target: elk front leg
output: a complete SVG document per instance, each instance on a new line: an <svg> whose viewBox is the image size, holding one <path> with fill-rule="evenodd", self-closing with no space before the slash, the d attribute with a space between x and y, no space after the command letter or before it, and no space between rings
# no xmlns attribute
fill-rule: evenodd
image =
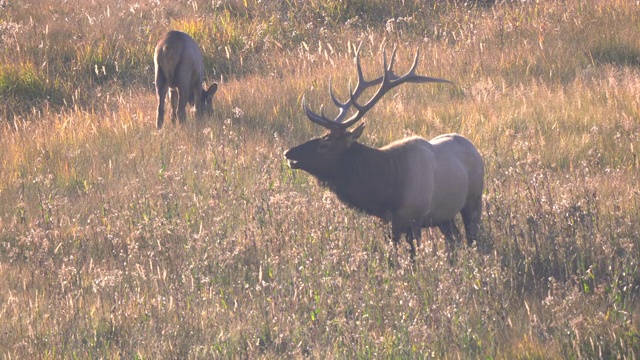
<svg viewBox="0 0 640 360"><path fill-rule="evenodd" d="M186 108L188 103L189 97L189 90L184 88L179 88L178 91L178 111L177 113L180 124L184 124L186 121Z"/></svg>
<svg viewBox="0 0 640 360"><path fill-rule="evenodd" d="M191 91L192 100L195 106L196 110L196 118L201 119L204 115L204 107L205 105L203 99L203 90L201 85L199 86L195 86Z"/></svg>
<svg viewBox="0 0 640 360"><path fill-rule="evenodd" d="M410 227L407 233L407 239L406 239L410 246L410 253L412 261L414 261L416 253L416 248L419 248L421 244L421 234L422 230L421 223L415 220Z"/></svg>
<svg viewBox="0 0 640 360"><path fill-rule="evenodd" d="M392 229L394 244L397 249L401 237L404 233L406 242L410 245L410 255L412 260L414 260L416 251L414 240L417 238L419 243L420 235L420 224L413 221L407 221L400 217L394 217L392 224Z"/></svg>
<svg viewBox="0 0 640 360"><path fill-rule="evenodd" d="M174 88L171 88L169 92L169 96L171 104L172 109L171 116L171 120L174 125L176 121L176 117L179 116L178 110L179 108L179 104L178 104L180 96L178 90Z"/></svg>

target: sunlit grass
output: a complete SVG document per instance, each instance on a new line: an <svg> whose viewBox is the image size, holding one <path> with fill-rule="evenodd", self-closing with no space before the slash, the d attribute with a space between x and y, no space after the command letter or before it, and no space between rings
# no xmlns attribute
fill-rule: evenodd
<svg viewBox="0 0 640 360"><path fill-rule="evenodd" d="M1 124L0 141L0 353L7 358L221 358L635 358L640 353L638 291L640 286L639 75L635 58L640 46L633 30L639 7L630 3L435 4L408 2L404 13L399 2L220 2L160 3L156 7L110 2L77 6L45 2L18 8L11 1L0 23L1 45L21 51L2 52L4 84L36 79L37 90L54 84L62 99L57 103L27 86L24 93L9 85L0 89L22 107L5 110L14 120ZM283 151L324 131L305 118L300 105L303 94L314 109L334 114L328 91L329 77L341 99L355 78L354 51L360 43L363 68L368 79L381 73L381 49L398 45L397 73L407 70L417 47L421 50L419 73L453 80L453 85L407 85L388 94L367 116L362 142L377 147L411 134L429 137L455 131L471 139L483 154L487 171L483 228L478 247L457 249L453 265L447 260L440 232L428 230L414 265L402 246L397 253L387 240L388 226L346 207L305 173L289 169ZM185 125L155 130L152 52L158 36L171 27L190 32L204 47L208 79L224 79L214 101L214 115L199 122L190 114ZM390 10L353 19L361 8Z"/></svg>

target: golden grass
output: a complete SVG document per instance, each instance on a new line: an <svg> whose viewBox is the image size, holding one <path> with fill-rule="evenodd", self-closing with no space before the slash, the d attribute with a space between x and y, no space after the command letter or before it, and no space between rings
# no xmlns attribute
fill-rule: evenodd
<svg viewBox="0 0 640 360"><path fill-rule="evenodd" d="M407 2L406 14L399 2L355 2L344 9L336 2L193 2L186 4L161 1L155 6L106 1L99 4L54 4L46 1L19 7L10 1L0 20L4 63L24 64L60 98L24 98L9 90L0 137L0 355L7 358L474 358L636 358L640 352L638 292L640 288L640 184L638 178L640 135L639 41L634 32L639 6L626 2L441 5ZM290 170L281 154L288 148L322 132L303 116L300 104L303 93L315 110L324 103L329 114L328 78L343 97L349 80L354 78L353 49L362 41L362 66L369 77L379 73L381 44L398 44L398 72L408 68L415 48L421 48L420 73L448 78L456 84L407 86L389 94L367 116L363 142L377 147L412 133L428 137L456 131L472 139L484 156L487 168L483 233L477 248L458 248L454 265L447 261L440 233L429 231L413 265L404 247L396 254L386 237L389 229L372 218L345 207L306 174ZM214 115L200 123L189 115L186 125L155 130L155 100L152 87L152 50L158 35L173 26L189 31L203 43L209 79L225 79L216 95ZM395 22L379 14L343 20L337 10L356 13L362 6L393 11Z"/></svg>

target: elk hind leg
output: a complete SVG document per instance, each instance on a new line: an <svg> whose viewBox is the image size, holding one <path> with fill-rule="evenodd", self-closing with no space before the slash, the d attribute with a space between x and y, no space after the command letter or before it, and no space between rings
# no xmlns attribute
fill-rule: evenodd
<svg viewBox="0 0 640 360"><path fill-rule="evenodd" d="M186 108L190 98L190 94L191 90L188 86L184 84L180 84L177 88L171 95L178 95L176 96L172 96L172 105L177 105L174 110L180 123L183 124L186 122Z"/></svg>
<svg viewBox="0 0 640 360"><path fill-rule="evenodd" d="M176 88L171 88L169 91L169 97L171 104L172 111L171 112L171 120L173 124L175 124L177 116L178 116L178 109L179 93Z"/></svg>
<svg viewBox="0 0 640 360"><path fill-rule="evenodd" d="M452 253L455 245L461 237L461 235L453 219L440 223L437 225L445 237L445 241L446 249L448 253Z"/></svg>
<svg viewBox="0 0 640 360"><path fill-rule="evenodd" d="M421 232L422 228L420 223L415 222L411 225L406 234L406 240L409 244L410 248L410 255L413 262L415 259L416 251L416 247L420 247L421 239Z"/></svg>
<svg viewBox="0 0 640 360"><path fill-rule="evenodd" d="M163 71L156 70L155 82L156 86L156 91L158 103L157 110L157 117L156 121L158 129L161 129L163 124L165 111L164 108L166 93L167 95L168 86L166 78L162 72Z"/></svg>
<svg viewBox="0 0 640 360"><path fill-rule="evenodd" d="M186 92L183 92L179 91L178 109L177 111L179 123L184 124L186 121L186 109L188 102L188 96L186 96Z"/></svg>
<svg viewBox="0 0 640 360"><path fill-rule="evenodd" d="M475 197L468 201L464 208L460 211L462 216L465 230L465 235L468 245L471 246L473 242L477 240L477 234L479 229L479 225L481 217L482 207L482 196L480 195Z"/></svg>

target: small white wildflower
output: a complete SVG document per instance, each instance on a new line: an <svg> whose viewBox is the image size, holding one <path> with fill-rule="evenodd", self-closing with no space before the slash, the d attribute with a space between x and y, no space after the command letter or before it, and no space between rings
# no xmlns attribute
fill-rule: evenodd
<svg viewBox="0 0 640 360"><path fill-rule="evenodd" d="M237 118L236 119L241 117L245 115L244 114L243 110L238 107L233 108L234 118Z"/></svg>
<svg viewBox="0 0 640 360"><path fill-rule="evenodd" d="M348 27L353 27L358 26L360 22L360 18L357 16L356 16L352 18L347 20L345 24Z"/></svg>
<svg viewBox="0 0 640 360"><path fill-rule="evenodd" d="M385 29L387 32L391 33L395 31L395 24L396 20L392 18L393 19L390 19L386 22Z"/></svg>

